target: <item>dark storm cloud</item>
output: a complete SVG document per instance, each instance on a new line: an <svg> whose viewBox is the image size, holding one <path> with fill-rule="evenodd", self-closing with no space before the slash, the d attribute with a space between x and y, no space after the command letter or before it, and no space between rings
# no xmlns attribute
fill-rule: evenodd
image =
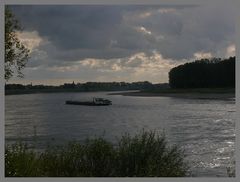
<svg viewBox="0 0 240 182"><path fill-rule="evenodd" d="M174 11L174 7L168 14L167 11L160 13L152 10L152 14L146 17L147 18L137 19L133 16L134 12L128 17L134 17L127 20L129 24L136 25L141 25L143 26L154 34L163 37L163 38L156 42L152 41L152 45L158 50L166 57L177 59L187 58L187 59L191 58L194 53L200 51L212 52L215 53L221 49L226 48L226 44L231 42L234 43L235 31L235 13L231 6L214 5L210 6L200 6L186 9L182 10Z"/></svg>
<svg viewBox="0 0 240 182"><path fill-rule="evenodd" d="M45 36L51 41L59 48L66 49L87 48L91 48L93 49L101 47L103 45L107 45L109 36L115 27L119 24L121 20L121 16L119 8L107 8L103 6L19 6L21 7L15 6L13 8L16 15L21 21L25 30L37 30L41 36Z"/></svg>
<svg viewBox="0 0 240 182"><path fill-rule="evenodd" d="M49 58L42 62L38 61L39 64L53 65L62 64L81 60L88 58L108 59L128 57L139 52L145 52L148 56L155 50L162 54L164 57L174 59L191 59L196 52L208 52L215 53L226 48L230 43L234 43L234 36L235 32L234 23L234 11L227 6L223 5L205 6L84 6L50 6L38 5L36 6L13 6L11 7L23 26L25 31L37 31L40 37L47 39L49 43L40 45L38 49L46 53ZM31 64L36 66L36 62Z"/></svg>

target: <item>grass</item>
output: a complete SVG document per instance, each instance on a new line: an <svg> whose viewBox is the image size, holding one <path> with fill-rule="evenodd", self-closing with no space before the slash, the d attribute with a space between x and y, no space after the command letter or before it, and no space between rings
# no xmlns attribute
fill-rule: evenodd
<svg viewBox="0 0 240 182"><path fill-rule="evenodd" d="M184 159L184 153L178 146L169 146L167 142L164 133L160 135L153 131L143 131L134 136L126 134L121 137L115 145L107 141L102 137L91 139L86 139L84 143L71 142L66 145L57 147L49 147L44 151L40 153L28 148L28 146L22 143L19 143L6 147L5 152L5 176L8 177L182 177L187 175L188 166Z"/></svg>
<svg viewBox="0 0 240 182"><path fill-rule="evenodd" d="M227 173L228 177L236 177L236 171L235 170L236 162L233 158L231 161L231 166L227 167Z"/></svg>

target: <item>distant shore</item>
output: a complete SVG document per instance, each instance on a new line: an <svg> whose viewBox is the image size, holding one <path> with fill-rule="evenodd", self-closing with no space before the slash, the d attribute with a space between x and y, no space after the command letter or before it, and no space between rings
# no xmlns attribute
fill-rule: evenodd
<svg viewBox="0 0 240 182"><path fill-rule="evenodd" d="M111 93L108 95L116 95L129 96L148 97L173 97L177 98L196 99L211 99L216 100L214 99L223 100L235 100L235 93L234 89L229 89L221 88L219 89L166 89L154 91L143 91L127 92Z"/></svg>
<svg viewBox="0 0 240 182"><path fill-rule="evenodd" d="M230 100L234 100L235 98L235 89L233 88L211 88L189 89L177 89L163 88L165 89L147 90L141 90L143 91L135 90L130 90L126 91L122 90L121 91L111 90L103 90L101 91L108 92L114 92L107 95L117 95L128 96L149 97L174 97L178 98L195 99L211 99ZM26 94L47 93L68 93L87 92L82 90L74 89L36 89L34 90L30 89L26 90L22 90L18 89L20 90L5 90L5 95L13 95ZM98 91L94 90L90 92L101 92L100 90Z"/></svg>
<svg viewBox="0 0 240 182"><path fill-rule="evenodd" d="M85 91L78 89L13 89L11 90L5 90L5 95L16 95L31 94L35 94L52 93L76 93L93 92L110 92L114 90L93 90Z"/></svg>

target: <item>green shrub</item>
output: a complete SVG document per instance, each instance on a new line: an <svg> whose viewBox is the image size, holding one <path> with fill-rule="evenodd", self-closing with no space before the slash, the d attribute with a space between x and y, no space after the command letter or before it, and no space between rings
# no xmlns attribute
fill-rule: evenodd
<svg viewBox="0 0 240 182"><path fill-rule="evenodd" d="M128 133L122 136L115 145L107 141L102 137L86 140L82 143L75 142L71 142L67 145L58 147L49 147L43 152L39 153L29 149L21 143L6 147L5 156L5 176L19 176L17 177L26 176L63 177L143 177L175 177L186 176L187 170L188 168L184 160L184 153L178 146L168 146L166 139L164 135L158 135L154 132L150 131L151 132L142 131L141 133L131 137Z"/></svg>
<svg viewBox="0 0 240 182"><path fill-rule="evenodd" d="M170 176L174 177L179 176L185 176L187 171L187 166L184 162L183 153L177 146L169 147L166 141L165 135L158 135L154 132L147 132L143 131L143 132L133 137L128 134L122 137L119 142L117 154L117 163L116 167L117 167L118 176L131 176L131 177L135 176L139 177L150 176L158 176L165 177Z"/></svg>
<svg viewBox="0 0 240 182"><path fill-rule="evenodd" d="M7 147L6 151L5 152L5 176L21 177L26 176L38 176L39 172L39 161L36 153L28 149L26 144L20 143L18 143L11 146L12 147Z"/></svg>

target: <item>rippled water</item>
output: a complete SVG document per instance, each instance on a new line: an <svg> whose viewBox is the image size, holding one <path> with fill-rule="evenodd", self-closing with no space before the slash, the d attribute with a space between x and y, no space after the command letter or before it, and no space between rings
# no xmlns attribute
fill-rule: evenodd
<svg viewBox="0 0 240 182"><path fill-rule="evenodd" d="M109 95L105 92L98 92L96 93L59 93L19 95L11 95L5 97L5 139L7 144L20 140L31 143L37 143L37 148L42 149L48 144L59 144L71 140L82 140L87 137L102 135L109 140L114 141L124 133L127 132L134 134L144 128L147 130L152 129L159 131L165 131L167 138L170 143L183 147L187 156L186 158L189 162L193 176L227 176L226 169L230 164L234 156L235 132L235 116L235 101L185 99L165 97L132 97L116 95ZM95 96L107 98L113 101L113 106L92 107L86 106L65 105L65 100L73 99L80 100L88 100Z"/></svg>

